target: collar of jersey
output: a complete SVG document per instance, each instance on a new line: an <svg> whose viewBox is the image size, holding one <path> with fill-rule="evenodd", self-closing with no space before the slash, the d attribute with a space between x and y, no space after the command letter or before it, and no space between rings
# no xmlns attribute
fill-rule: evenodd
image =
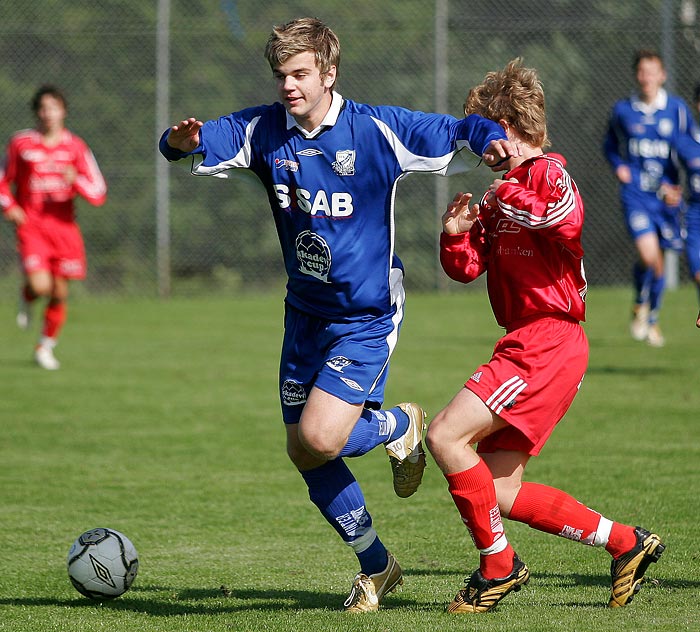
<svg viewBox="0 0 700 632"><path fill-rule="evenodd" d="M632 104L635 109L645 114L650 114L656 111L662 110L666 108L668 100L668 94L665 89L661 88L658 92L654 101L650 104L646 104L640 99L638 94L633 95Z"/></svg>
<svg viewBox="0 0 700 632"><path fill-rule="evenodd" d="M329 109L321 123L313 131L307 131L297 123L293 116L286 112L287 124L287 129L289 130L296 127L306 138L313 138L319 134L325 127L332 127L337 121L343 102L343 97L338 93L334 91L332 95L332 101Z"/></svg>

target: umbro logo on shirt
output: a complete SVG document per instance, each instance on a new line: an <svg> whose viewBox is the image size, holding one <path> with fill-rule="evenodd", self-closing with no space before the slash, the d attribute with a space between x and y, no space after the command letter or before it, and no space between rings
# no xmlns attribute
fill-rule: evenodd
<svg viewBox="0 0 700 632"><path fill-rule="evenodd" d="M312 148L308 148L295 153L299 156L304 156L308 157L313 156L322 155L322 151Z"/></svg>
<svg viewBox="0 0 700 632"><path fill-rule="evenodd" d="M364 389L355 381L348 378L342 377L341 376L341 380L351 388L358 391L363 391Z"/></svg>

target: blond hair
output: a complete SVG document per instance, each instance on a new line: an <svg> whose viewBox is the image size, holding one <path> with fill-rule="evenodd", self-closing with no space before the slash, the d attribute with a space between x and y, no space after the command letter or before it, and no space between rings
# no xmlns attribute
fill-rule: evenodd
<svg viewBox="0 0 700 632"><path fill-rule="evenodd" d="M340 45L337 36L331 29L318 19L309 17L295 19L285 24L274 26L267 43L265 50L265 56L273 70L284 63L292 56L306 52L314 52L316 65L322 77L326 75L332 66L336 66L336 78L340 62Z"/></svg>
<svg viewBox="0 0 700 632"><path fill-rule="evenodd" d="M465 116L475 113L497 122L504 120L513 127L520 137L531 146L544 148L550 144L547 132L544 91L535 69L523 67L521 57L510 60L503 70L489 72L485 77L483 83L470 90L464 105Z"/></svg>

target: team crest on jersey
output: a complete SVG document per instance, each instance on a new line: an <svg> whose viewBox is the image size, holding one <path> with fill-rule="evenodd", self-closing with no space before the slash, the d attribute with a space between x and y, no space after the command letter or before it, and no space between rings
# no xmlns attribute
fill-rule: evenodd
<svg viewBox="0 0 700 632"><path fill-rule="evenodd" d="M333 358L329 359L326 363L327 366L337 372L342 373L344 368L353 364L353 361L343 356L334 356Z"/></svg>
<svg viewBox="0 0 700 632"><path fill-rule="evenodd" d="M350 379L349 378L341 377L341 380L352 389L363 392L361 391L365 390L355 381Z"/></svg>
<svg viewBox="0 0 700 632"><path fill-rule="evenodd" d="M672 135L674 126L672 120L667 118L664 118L659 120L658 124L658 128L659 134L663 136L668 137Z"/></svg>
<svg viewBox="0 0 700 632"><path fill-rule="evenodd" d="M330 249L326 241L319 235L307 230L299 234L296 239L296 252L299 263L299 269L301 273L314 277L328 283L328 275L330 271L331 263L331 254Z"/></svg>
<svg viewBox="0 0 700 632"><path fill-rule="evenodd" d="M277 169L283 169L287 171L293 172L297 172L299 167L299 163L291 160L285 159L276 158L274 162Z"/></svg>
<svg viewBox="0 0 700 632"><path fill-rule="evenodd" d="M295 153L297 154L296 155L308 157L320 155L324 153L317 149L312 148L308 148Z"/></svg>
<svg viewBox="0 0 700 632"><path fill-rule="evenodd" d="M282 403L289 406L295 406L304 404L307 399L307 395L302 384L292 380L285 380L282 386L281 393Z"/></svg>
<svg viewBox="0 0 700 632"><path fill-rule="evenodd" d="M343 176L355 175L355 166L356 150L342 150L336 152L336 160L332 164L333 171L338 175Z"/></svg>

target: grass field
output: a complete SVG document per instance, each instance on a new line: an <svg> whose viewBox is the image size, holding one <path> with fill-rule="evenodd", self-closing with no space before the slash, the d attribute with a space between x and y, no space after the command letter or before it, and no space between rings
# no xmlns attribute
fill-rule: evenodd
<svg viewBox="0 0 700 632"><path fill-rule="evenodd" d="M387 598L382 612L353 617L339 611L357 569L354 557L308 501L306 488L286 458L276 385L282 314L281 295L169 301L99 301L82 296L70 306L70 318L57 353L64 366L57 372L42 372L29 361L35 334L14 329L12 303L0 306L0 630L24 632L67 631L209 632L300 631L593 631L700 630L700 576L697 497L700 490L700 331L695 330L696 300L691 287L668 293L663 319L668 346L656 350L627 338L628 289L593 289L589 295L590 368L579 397L539 458L531 461L526 478L563 488L608 517L656 530L669 548L630 607L614 611L606 608L609 591L609 558L606 553L506 522L508 537L532 571L531 583L487 615L454 617L443 610L477 562L475 551L448 495L444 478L431 460L419 493L404 501L393 496L389 464L381 449L351 462L381 537L404 567L405 587ZM433 413L448 401L477 364L487 359L499 333L483 293L409 296L406 321L389 380L387 404L413 399ZM98 526L112 527L129 535L140 553L141 567L133 589L115 601L100 603L81 597L66 579L65 558L70 544L83 530Z"/></svg>

